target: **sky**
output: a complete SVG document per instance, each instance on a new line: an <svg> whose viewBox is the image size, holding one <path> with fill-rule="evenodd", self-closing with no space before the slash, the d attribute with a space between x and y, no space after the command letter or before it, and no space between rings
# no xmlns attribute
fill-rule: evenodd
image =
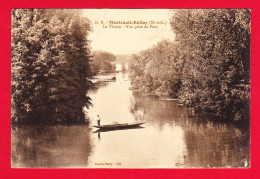
<svg viewBox="0 0 260 179"><path fill-rule="evenodd" d="M89 38L92 42L91 41L92 50L100 50L104 51L111 52L116 55L124 55L136 53L140 51L148 49L162 40L165 39L173 40L174 36L169 21L172 12L168 9L84 9L83 12L84 16L88 17L92 24L93 32L90 33ZM132 24L133 28L127 28L126 24L118 24L115 26L121 26L121 28L111 28L109 21L116 21L127 22L140 21L147 22L148 28L135 28L138 24ZM151 28L149 23L150 21L163 22L163 24L153 24L153 26L157 26L157 28ZM144 24L140 24L144 27ZM106 26L108 28L103 28Z"/></svg>

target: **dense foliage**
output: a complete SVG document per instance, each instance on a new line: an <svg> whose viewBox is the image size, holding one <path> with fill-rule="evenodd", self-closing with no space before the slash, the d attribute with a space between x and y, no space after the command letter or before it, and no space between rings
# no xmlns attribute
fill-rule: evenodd
<svg viewBox="0 0 260 179"><path fill-rule="evenodd" d="M82 17L76 10L50 9L14 9L12 12L12 82L12 121L23 123L45 123L68 122L77 122L84 121L83 107L90 105L90 98L86 96L86 92L93 86L90 80L91 74L89 64L89 43L87 38L88 34L91 30L89 20Z"/></svg>
<svg viewBox="0 0 260 179"><path fill-rule="evenodd" d="M163 40L154 46L150 49L143 51L138 54L133 55L129 63L130 74L129 74L132 84L133 88L141 89L144 93L154 93L158 95L177 96L178 89L180 88L180 79L181 71L183 64L183 60L179 57L179 53L175 46L171 41Z"/></svg>
<svg viewBox="0 0 260 179"><path fill-rule="evenodd" d="M134 86L146 91L155 92L159 89L173 95L177 95L180 101L199 111L207 112L218 116L222 119L241 120L249 120L250 102L250 47L251 29L250 10L246 9L182 9L174 11L171 21L171 25L176 37L173 45L168 44L163 47L163 43L145 51L133 56L129 66L131 72L130 76Z"/></svg>
<svg viewBox="0 0 260 179"><path fill-rule="evenodd" d="M113 54L108 52L98 51L94 51L90 54L94 57L91 60L91 70L93 74L102 73L108 73L115 72L116 68L116 65L112 63L115 62L116 58L117 57Z"/></svg>

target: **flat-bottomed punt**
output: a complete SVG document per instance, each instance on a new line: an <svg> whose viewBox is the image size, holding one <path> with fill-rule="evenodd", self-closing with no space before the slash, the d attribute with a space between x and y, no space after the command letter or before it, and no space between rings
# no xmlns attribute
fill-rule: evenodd
<svg viewBox="0 0 260 179"><path fill-rule="evenodd" d="M100 129L106 129L104 130L111 129L117 129L128 128L132 128L137 127L145 123L146 122L137 122L133 123L129 123L117 124L106 125L92 126Z"/></svg>

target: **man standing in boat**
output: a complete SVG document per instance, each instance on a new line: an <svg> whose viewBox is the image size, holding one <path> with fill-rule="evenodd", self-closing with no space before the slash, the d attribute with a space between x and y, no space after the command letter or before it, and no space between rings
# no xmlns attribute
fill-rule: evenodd
<svg viewBox="0 0 260 179"><path fill-rule="evenodd" d="M97 115L98 118L97 123L99 127L100 125L100 119L99 115Z"/></svg>

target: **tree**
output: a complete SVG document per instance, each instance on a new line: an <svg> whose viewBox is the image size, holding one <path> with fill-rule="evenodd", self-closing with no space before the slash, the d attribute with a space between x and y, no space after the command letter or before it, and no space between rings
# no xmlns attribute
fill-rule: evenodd
<svg viewBox="0 0 260 179"><path fill-rule="evenodd" d="M182 67L182 63L181 59L177 55L179 50L175 48L175 44L167 40L163 40L153 47L133 56L129 63L130 77L132 81L132 85L136 88L142 89L146 93L155 93L159 95L164 95L176 97L178 91L180 87L180 78Z"/></svg>
<svg viewBox="0 0 260 179"><path fill-rule="evenodd" d="M101 72L108 73L115 72L116 67L115 64L112 63L115 62L116 58L117 57L113 54L108 52L98 51L93 51L91 55L94 57L91 60L91 72L92 70L93 74L98 74L96 73Z"/></svg>
<svg viewBox="0 0 260 179"><path fill-rule="evenodd" d="M182 50L183 61L185 61L182 76L182 84L179 96L183 102L200 111L205 111L229 119L238 120L247 119L249 115L250 77L250 38L251 34L250 29L250 10L246 9L201 9L183 10L176 10L171 21L172 28L176 35L176 41Z"/></svg>
<svg viewBox="0 0 260 179"><path fill-rule="evenodd" d="M90 98L85 95L92 86L90 79L91 75L89 64L89 42L87 38L88 34L91 30L88 19L81 17L79 13L74 10L52 9L14 9L12 12L12 102L12 120L17 122L28 123L45 123L63 121L69 122L84 121L83 107L90 105Z"/></svg>
<svg viewBox="0 0 260 179"><path fill-rule="evenodd" d="M250 30L251 26L250 9L180 9L174 11L171 20L171 25L176 37L174 42L162 41L153 47L132 56L129 65L131 83L134 88L139 89L145 93L154 93L158 95L165 95L179 98L179 101L200 112L205 112L213 114L221 119L230 120L243 120L248 121L250 108L250 42L251 34Z"/></svg>

